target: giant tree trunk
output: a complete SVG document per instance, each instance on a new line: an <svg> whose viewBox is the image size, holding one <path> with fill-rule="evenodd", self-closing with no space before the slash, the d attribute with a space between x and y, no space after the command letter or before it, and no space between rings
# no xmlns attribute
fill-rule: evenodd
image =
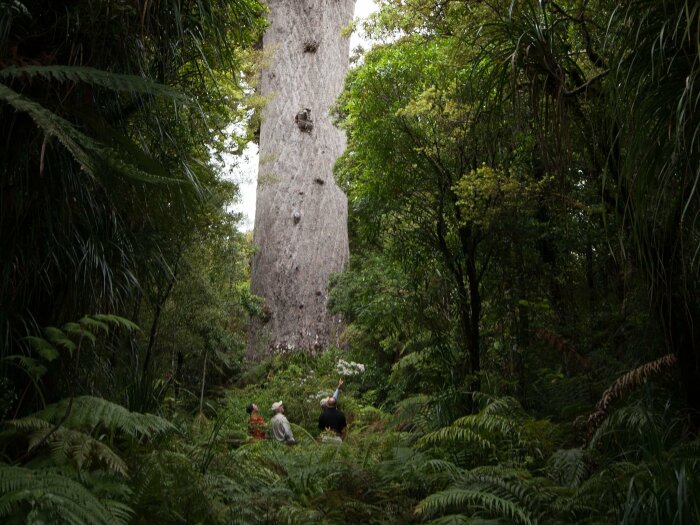
<svg viewBox="0 0 700 525"><path fill-rule="evenodd" d="M334 126L328 112L342 88L349 58L349 39L341 36L341 29L351 21L356 0L269 0L270 24L264 35L263 46L266 64L262 72L261 93L268 100L262 114L260 140L260 160L254 232L255 253L252 263L251 290L265 299L267 316L252 327L248 355L253 358L274 352L321 350L334 340L341 321L329 315L326 307L328 277L341 270L348 257L347 198L335 183L332 174L333 164L345 147L345 135Z"/></svg>

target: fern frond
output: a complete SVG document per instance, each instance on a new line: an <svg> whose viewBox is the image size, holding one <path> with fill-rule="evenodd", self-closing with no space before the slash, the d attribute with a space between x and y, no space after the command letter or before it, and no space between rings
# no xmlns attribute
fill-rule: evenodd
<svg viewBox="0 0 700 525"><path fill-rule="evenodd" d="M5 358L5 359L11 362L16 362L18 367L28 374L32 380L36 381L44 375L49 370L36 359L23 355L12 355Z"/></svg>
<svg viewBox="0 0 700 525"><path fill-rule="evenodd" d="M55 136L86 172L94 176L97 172L97 166L95 160L87 153L86 148L96 149L97 145L94 141L80 132L69 122L35 102L23 96L4 85L0 83L0 100L4 101L17 110L28 114L40 129L49 136Z"/></svg>
<svg viewBox="0 0 700 525"><path fill-rule="evenodd" d="M570 498L567 510L573 514L582 515L590 513L592 509L608 511L613 511L619 504L628 489L629 480L634 478L638 479L651 476L645 466L628 462L617 462L610 465L581 483Z"/></svg>
<svg viewBox="0 0 700 525"><path fill-rule="evenodd" d="M660 414L651 410L642 402L633 402L618 409L603 420L589 439L589 447L594 448L607 438L616 439L620 437L631 439L637 438L646 439L658 434L663 425Z"/></svg>
<svg viewBox="0 0 700 525"><path fill-rule="evenodd" d="M569 487L578 487L587 476L589 469L585 459L585 455L583 449L579 448L571 449L559 449L548 460L546 469L549 476L559 484Z"/></svg>
<svg viewBox="0 0 700 525"><path fill-rule="evenodd" d="M48 469L34 470L0 464L0 517L17 518L28 515L32 509L38 509L49 514L51 522L81 525L117 525L126 524L130 521L132 513L128 507L122 504L116 505L110 503L110 509L83 485L55 470ZM118 510L113 514L112 509Z"/></svg>
<svg viewBox="0 0 700 525"><path fill-rule="evenodd" d="M596 406L596 410L589 416L588 420L589 436L596 429L607 415L610 404L623 396L625 392L632 390L644 383L652 376L665 372L677 364L677 357L673 354L667 354L657 359L644 364L628 372L616 379L610 387L606 389Z"/></svg>
<svg viewBox="0 0 700 525"><path fill-rule="evenodd" d="M477 392L471 394L481 409L479 414L490 416L502 416L511 420L527 416L520 403L516 398L509 396L495 396Z"/></svg>
<svg viewBox="0 0 700 525"><path fill-rule="evenodd" d="M553 499L552 494L541 487L540 479L533 479L529 471L505 467L499 465L479 467L466 472L456 486L460 488L478 488L509 500L518 502L530 509L540 509Z"/></svg>
<svg viewBox="0 0 700 525"><path fill-rule="evenodd" d="M454 426L450 426L429 433L418 440L418 446L422 447L431 446L447 443L461 443L473 445L483 450L495 450L496 444L471 428L467 428Z"/></svg>
<svg viewBox="0 0 700 525"><path fill-rule="evenodd" d="M547 343L576 365L580 369L585 371L590 370L591 366L590 359L580 354L573 345L559 334L546 329L540 328L535 331L536 336Z"/></svg>
<svg viewBox="0 0 700 525"><path fill-rule="evenodd" d="M461 470L454 463L442 460L432 459L425 454L412 448L406 447L397 447L392 450L392 457L379 463L378 468L378 473L384 484L396 484L408 489L418 488L421 492L429 488L435 489L444 487L449 483L453 482L461 476Z"/></svg>
<svg viewBox="0 0 700 525"><path fill-rule="evenodd" d="M416 508L415 512L420 515L430 517L440 513L456 510L464 512L474 512L485 511L492 515L508 517L522 524L532 524L533 520L527 511L515 503L506 499L487 492L471 489L451 488L431 495L421 501Z"/></svg>
<svg viewBox="0 0 700 525"><path fill-rule="evenodd" d="M396 428L401 429L415 428L424 429L429 425L424 424L429 418L433 397L426 395L421 394L401 400L397 405L394 417L394 424Z"/></svg>
<svg viewBox="0 0 700 525"><path fill-rule="evenodd" d="M52 433L53 427L37 431L29 435L29 450L33 450L36 446L45 444L52 450L52 455L58 465L70 460L80 472L85 469L94 469L101 466L124 476L128 476L128 469L126 463L106 444L82 432L61 427Z"/></svg>
<svg viewBox="0 0 700 525"><path fill-rule="evenodd" d="M431 471L437 473L447 473L454 479L458 474L461 470L455 464L450 461L434 459L426 461L426 467Z"/></svg>
<svg viewBox="0 0 700 525"><path fill-rule="evenodd" d="M452 425L459 428L467 428L476 429L498 435L508 436L518 432L516 424L517 420L511 416L498 414L493 411L489 411L488 407L478 414L465 416L456 420Z"/></svg>
<svg viewBox="0 0 700 525"><path fill-rule="evenodd" d="M65 332L58 328L54 327L44 327L44 333L47 338L53 345L62 347L69 351L70 355L76 350L77 346L72 340L68 338Z"/></svg>
<svg viewBox="0 0 700 525"><path fill-rule="evenodd" d="M28 336L23 339L29 342L33 349L45 360L50 362L58 358L60 354L58 350L50 343L45 339L40 337L32 336Z"/></svg>
<svg viewBox="0 0 700 525"><path fill-rule="evenodd" d="M114 326L126 329L130 331L137 331L141 329L137 324L126 318L117 315L111 314L93 314L91 317L96 320L110 324Z"/></svg>
<svg viewBox="0 0 700 525"><path fill-rule="evenodd" d="M90 342L94 344L97 340L96 335L91 331L84 328L79 324L75 322L70 322L63 325L63 330L67 333L80 337L84 337L90 340ZM44 339L38 338L42 340Z"/></svg>
<svg viewBox="0 0 700 525"><path fill-rule="evenodd" d="M106 322L96 319L94 316L86 315L79 320L80 325L91 330L92 332L96 334L101 331L107 334L109 330L109 326Z"/></svg>
<svg viewBox="0 0 700 525"><path fill-rule="evenodd" d="M48 136L56 137L59 141L68 151L85 172L95 177L100 173L99 167L100 163L106 164L117 172L130 178L150 183L180 183L184 181L178 179L165 177L144 171L136 166L123 160L123 155L109 147L100 144L74 127L71 123L37 103L23 96L4 85L0 83L0 98L18 111L27 113L41 130Z"/></svg>
<svg viewBox="0 0 700 525"><path fill-rule="evenodd" d="M151 438L174 428L170 422L158 416L131 412L122 406L97 397L87 396L73 398L72 408L68 410L69 400L63 400L48 406L40 412L34 414L33 417L55 423L65 418L63 425L68 428L77 429L101 427L114 431L120 431L127 435L138 439L145 438Z"/></svg>
<svg viewBox="0 0 700 525"><path fill-rule="evenodd" d="M460 442L475 445L483 450L494 450L498 446L494 440L500 437L508 439L519 438L519 432L514 420L510 417L498 415L494 412L500 412L500 407L494 407L490 412L487 407L478 414L465 416L454 421L452 425L427 434L418 441L420 446Z"/></svg>
<svg viewBox="0 0 700 525"><path fill-rule="evenodd" d="M476 517L468 517L463 514L451 514L429 521L429 525L505 525L502 518L491 519Z"/></svg>
<svg viewBox="0 0 700 525"><path fill-rule="evenodd" d="M79 82L103 87L115 91L163 96L183 102L187 100L185 96L179 91L169 86L157 83L143 76L120 74L88 67L57 65L49 66L26 66L20 67L12 66L0 70L0 78L8 79L22 77L42 77L50 81L67 82Z"/></svg>
<svg viewBox="0 0 700 525"><path fill-rule="evenodd" d="M27 417L13 420L6 422L9 426L22 431L34 431L49 428L51 427L50 423L42 419L30 416Z"/></svg>

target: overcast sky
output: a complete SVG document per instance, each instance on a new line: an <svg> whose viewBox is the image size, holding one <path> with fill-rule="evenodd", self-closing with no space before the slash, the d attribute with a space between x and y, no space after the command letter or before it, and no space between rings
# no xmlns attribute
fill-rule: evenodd
<svg viewBox="0 0 700 525"><path fill-rule="evenodd" d="M255 195L257 180L258 159L257 146L251 143L246 149L242 158L238 160L236 166L236 160L230 159L231 163L232 177L239 185L241 197L240 202L233 207L235 211L243 212L244 218L240 228L245 231L253 229L255 210ZM373 0L356 0L355 17L364 18L377 9ZM363 42L357 34L353 34L350 41L350 50Z"/></svg>

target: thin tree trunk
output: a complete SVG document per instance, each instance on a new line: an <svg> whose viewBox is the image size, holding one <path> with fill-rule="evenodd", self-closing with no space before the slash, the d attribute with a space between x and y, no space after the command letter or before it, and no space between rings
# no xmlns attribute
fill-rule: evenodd
<svg viewBox="0 0 700 525"><path fill-rule="evenodd" d="M199 413L202 414L203 412L203 403L204 395L206 380L206 376L208 356L209 351L206 347L204 358L203 367L200 396Z"/></svg>
<svg viewBox="0 0 700 525"><path fill-rule="evenodd" d="M333 125L329 112L342 88L349 60L349 39L340 35L342 28L352 20L355 0L269 0L270 23L263 40L266 67L262 70L261 93L267 100L262 115L260 142L260 161L254 234L255 253L251 270L251 290L265 299L266 319L252 324L247 356L254 358L276 352L320 350L333 343L340 327L340 319L329 314L326 306L329 275L341 271L348 258L347 199L333 179L332 170L334 163L345 147L345 134Z"/></svg>

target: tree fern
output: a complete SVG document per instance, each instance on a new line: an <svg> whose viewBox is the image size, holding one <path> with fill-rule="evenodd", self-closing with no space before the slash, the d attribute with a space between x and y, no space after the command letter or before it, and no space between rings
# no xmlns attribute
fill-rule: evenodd
<svg viewBox="0 0 700 525"><path fill-rule="evenodd" d="M211 509L214 495L207 488L205 477L199 470L191 457L178 451L175 443L171 443L176 450L153 450L140 458L139 467L132 472L134 491L130 504L140 515L164 522L193 523L205 521Z"/></svg>
<svg viewBox="0 0 700 525"><path fill-rule="evenodd" d="M462 471L450 461L435 459L420 451L407 447L397 447L392 450L392 456L380 462L377 467L380 478L384 484L393 484L400 487L404 490L417 493L434 490L445 487L448 483L454 481Z"/></svg>

